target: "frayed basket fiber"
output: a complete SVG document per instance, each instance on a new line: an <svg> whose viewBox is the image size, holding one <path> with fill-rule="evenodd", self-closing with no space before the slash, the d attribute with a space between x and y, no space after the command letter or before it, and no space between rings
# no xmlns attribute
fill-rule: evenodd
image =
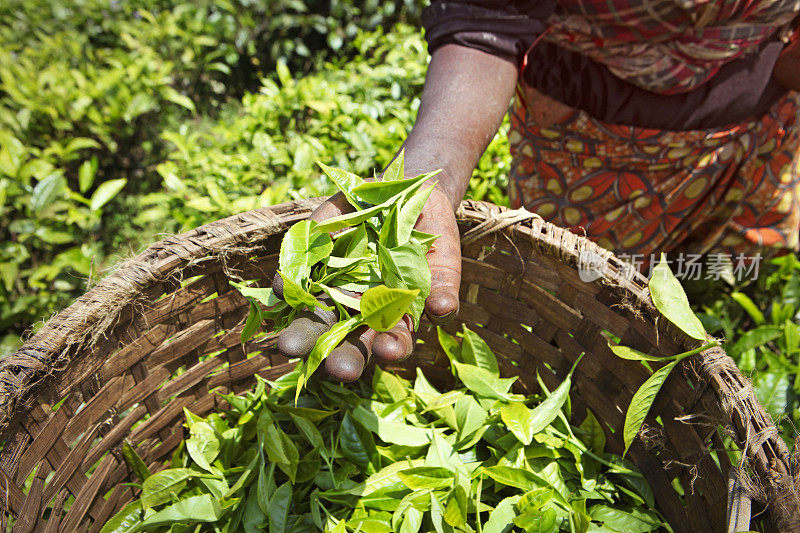
<svg viewBox="0 0 800 533"><path fill-rule="evenodd" d="M137 489L126 484L134 479L120 453L124 440L130 442L153 470L161 468L184 436L182 407L201 415L226 406L217 393L249 389L257 373L272 380L294 367L274 349L275 334L257 338L242 346L239 335L249 306L228 281L257 279L268 285L277 268L279 245L285 229L309 215L322 199L283 204L240 214L156 243L100 282L31 337L18 352L0 360L0 495L2 530L13 524L13 532L97 532L108 518L134 498ZM621 261L585 239L550 224L525 211L509 211L487 203L465 201L458 212L464 254L460 315L448 328L452 333L463 322L480 334L498 355L502 375L518 375L518 392L535 392L537 372L552 391L581 354L585 354L573 378L572 407L578 422L589 408L605 428L608 451L621 453L624 415L632 396L649 375L640 363L616 358L606 346L609 332L623 344L651 354L673 355L699 345L666 322L653 307L644 277L632 275ZM800 531L799 468L773 423L754 396L752 387L720 347L687 359L668 379L628 455L651 484L657 506L677 533L742 531L759 528L770 531ZM434 328L423 323L415 358L397 366L402 373L419 366L434 382L447 383ZM597 257L595 281L583 281L578 265L582 253ZM725 445L740 449L742 460L732 464Z"/></svg>

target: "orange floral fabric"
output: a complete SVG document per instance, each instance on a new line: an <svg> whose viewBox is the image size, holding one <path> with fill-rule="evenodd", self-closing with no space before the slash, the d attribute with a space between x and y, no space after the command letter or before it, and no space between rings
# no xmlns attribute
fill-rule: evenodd
<svg viewBox="0 0 800 533"><path fill-rule="evenodd" d="M764 248L797 250L800 225L800 94L792 92L779 101L765 117L742 124L709 130L693 131L670 131L606 124L576 109L546 127L539 124L519 98L512 114L510 138L513 160L508 190L513 207L523 206L554 223L590 237L604 247L620 254L649 254L676 250L703 254L713 249L734 254L761 252Z"/></svg>

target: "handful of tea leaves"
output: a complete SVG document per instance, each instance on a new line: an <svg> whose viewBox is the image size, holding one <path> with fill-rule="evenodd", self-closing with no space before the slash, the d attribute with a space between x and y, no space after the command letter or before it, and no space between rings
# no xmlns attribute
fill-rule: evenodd
<svg viewBox="0 0 800 533"><path fill-rule="evenodd" d="M349 172L319 164L354 208L353 212L319 222L308 220L299 221L287 231L281 245L279 263L283 288L281 298L271 289L236 286L251 303L250 313L242 334L243 341L255 334L265 318L273 320L275 332L283 329L303 311L319 308L338 311L339 321L319 337L307 358L300 366L298 394L310 376L337 345L358 326L366 325L378 331L389 331L407 312L417 327L431 286L431 277L426 255L437 236L415 230L414 226L435 184L425 183L439 171L404 179L404 159L402 151L386 170L381 180L367 181ZM267 306L267 311L260 308L259 302ZM324 296L331 306L320 301ZM361 298L354 297L352 293L361 293Z"/></svg>
<svg viewBox="0 0 800 533"><path fill-rule="evenodd" d="M413 382L376 368L372 382L360 381L346 387L326 380L312 380L294 405L301 373L298 369L270 383L259 378L255 389L240 396L224 395L231 409L202 418L185 410L189 438L179 444L167 469L152 474L130 446L122 454L141 484L137 498L109 521L100 533L163 532L299 532L316 531L378 533L459 532L506 533L511 531L560 532L617 532L640 533L669 528L654 509L654 496L646 481L632 464L605 451L604 429L589 411L578 428L569 424L571 373L551 393L542 385L543 395L526 397L510 391L515 378L500 378L497 360L488 345L475 333L465 328L462 342L439 329L439 340L449 359L455 383L445 390L438 389L418 370Z"/></svg>

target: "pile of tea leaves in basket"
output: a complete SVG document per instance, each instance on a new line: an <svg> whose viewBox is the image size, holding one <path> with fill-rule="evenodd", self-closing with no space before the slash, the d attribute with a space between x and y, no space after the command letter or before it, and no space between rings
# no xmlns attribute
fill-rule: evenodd
<svg viewBox="0 0 800 533"><path fill-rule="evenodd" d="M448 357L456 385L439 391L419 370L412 382L376 367L372 379L345 386L315 376L298 395L300 371L296 369L273 382L258 379L255 389L240 396L224 395L231 409L202 418L185 412L189 436L176 450L167 469L151 474L129 446L124 453L141 486L139 497L106 523L103 532L163 531L376 532L470 532L495 533L513 531L558 532L645 532L668 527L654 510L653 494L643 476L627 461L604 451L605 439L602 427L589 411L578 428L569 424L571 373L554 391L528 397L510 392L515 378L499 378L497 359L485 342L476 333L464 328L462 342L439 329L439 340Z"/></svg>

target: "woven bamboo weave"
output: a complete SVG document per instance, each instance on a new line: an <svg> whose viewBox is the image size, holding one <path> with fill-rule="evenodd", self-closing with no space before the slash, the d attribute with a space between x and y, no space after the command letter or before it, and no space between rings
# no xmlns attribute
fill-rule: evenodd
<svg viewBox="0 0 800 533"><path fill-rule="evenodd" d="M137 488L124 484L133 479L119 452L124 441L131 443L153 471L161 468L184 436L182 408L203 415L227 406L217 392L239 392L251 386L256 374L273 379L294 367L274 349L274 333L240 344L239 336L249 305L229 284L229 280L257 280L266 287L277 269L279 244L285 229L309 215L321 199L279 205L234 216L159 242L126 263L41 328L20 350L0 361L0 478L1 526L17 532L98 531L109 517L137 496ZM508 211L486 203L466 201L458 212L463 247L463 277L459 318L445 328L454 332L462 322L479 333L497 354L502 374L518 376L518 392L538 391L536 373L552 391L582 352L572 390L573 415L578 422L590 409L605 428L608 451L620 453L624 414L633 394L649 375L641 364L616 358L607 347L609 333L624 344L651 354L671 355L699 346L661 318L650 300L646 280L606 251L525 211ZM771 420L754 397L752 386L718 347L686 360L668 379L628 456L649 480L658 507L676 532L725 532L729 482L753 501L765 529L799 532L798 467ZM446 356L437 349L436 330L423 323L414 359L396 366L401 373L420 367L430 379L446 385L449 374L441 368ZM596 281L583 281L578 267L582 252L600 257ZM732 465L723 443L732 441L742 452L742 463Z"/></svg>

